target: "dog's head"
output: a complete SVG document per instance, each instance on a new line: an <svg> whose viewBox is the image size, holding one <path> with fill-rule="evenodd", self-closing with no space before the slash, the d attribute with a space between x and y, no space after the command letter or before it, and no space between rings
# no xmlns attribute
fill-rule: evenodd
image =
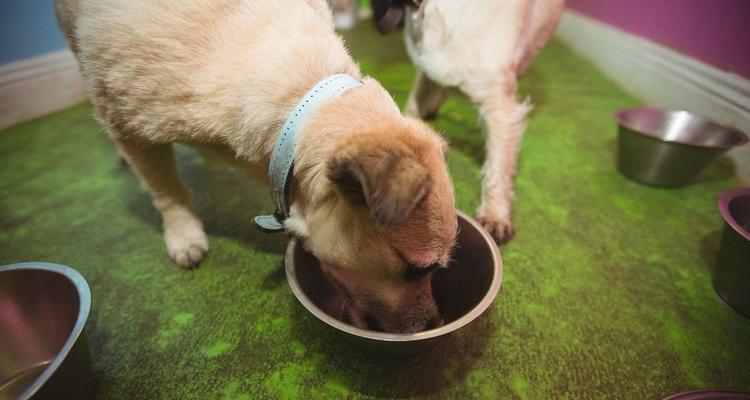
<svg viewBox="0 0 750 400"><path fill-rule="evenodd" d="M456 239L457 221L454 207L453 190L445 161L446 144L440 136L421 122L402 118L402 124L387 124L378 131L354 135L338 142L324 163L325 177L317 184L326 186L319 198L298 202L287 224L288 228L303 240L305 248L318 258L326 275L343 291L346 301L345 319L357 327L391 332L415 332L435 327L442 324L431 290L431 275L434 270L447 265Z"/></svg>

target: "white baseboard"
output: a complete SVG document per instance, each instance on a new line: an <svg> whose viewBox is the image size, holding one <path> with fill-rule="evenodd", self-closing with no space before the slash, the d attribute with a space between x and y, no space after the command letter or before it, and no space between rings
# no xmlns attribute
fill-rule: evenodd
<svg viewBox="0 0 750 400"><path fill-rule="evenodd" d="M579 54L593 63L606 75L617 83L625 90L647 104L665 108L685 110L708 117L722 124L750 133L750 81L736 75L706 64L681 54L676 51L602 23L574 11L566 10L557 32L559 39ZM750 143L728 152L735 165L735 172L743 182L750 185Z"/></svg>
<svg viewBox="0 0 750 400"><path fill-rule="evenodd" d="M56 111L84 101L87 97L76 59L70 50L66 49L0 66L0 129Z"/></svg>

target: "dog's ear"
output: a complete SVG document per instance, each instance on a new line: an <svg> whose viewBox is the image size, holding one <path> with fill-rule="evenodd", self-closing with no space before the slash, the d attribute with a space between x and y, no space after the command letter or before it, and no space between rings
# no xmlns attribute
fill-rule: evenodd
<svg viewBox="0 0 750 400"><path fill-rule="evenodd" d="M408 150L392 148L381 145L369 145L365 143L356 143L342 147L330 161L328 167L328 177L345 197L358 204L366 206L374 217L378 229L383 230L403 223L416 206L424 199L431 189L431 178L428 169L417 160Z"/></svg>

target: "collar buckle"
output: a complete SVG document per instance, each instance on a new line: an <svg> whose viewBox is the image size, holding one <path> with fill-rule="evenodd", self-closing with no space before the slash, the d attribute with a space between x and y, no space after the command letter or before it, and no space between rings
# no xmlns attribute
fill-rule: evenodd
<svg viewBox="0 0 750 400"><path fill-rule="evenodd" d="M267 233L275 233L280 232L285 230L283 223L279 219L277 215L257 215L252 220L252 225L256 228L262 232Z"/></svg>

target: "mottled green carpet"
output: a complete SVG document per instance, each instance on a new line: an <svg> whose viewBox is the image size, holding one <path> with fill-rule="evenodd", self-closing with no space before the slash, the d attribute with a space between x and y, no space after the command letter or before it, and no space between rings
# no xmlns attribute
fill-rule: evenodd
<svg viewBox="0 0 750 400"><path fill-rule="evenodd" d="M74 266L90 281L94 301L88 328L98 399L243 399L260 398L311 399L377 397L635 399L657 399L682 390L713 387L750 388L750 322L725 305L714 292L709 279L722 225L715 203L718 194L738 183L716 164L693 185L670 191L641 186L622 177L614 170L615 138L612 111L637 102L556 41L547 47L521 83L521 95L529 94L536 105L523 143L515 206L516 238L502 250L506 268L501 293L487 314L445 345L413 359L386 362L358 352L322 326L296 302L280 269L286 237L260 234L249 225L250 218L270 206L266 190L228 167L203 160L192 149L178 148L179 169L192 189L210 238L211 252L197 271L182 271L166 257L158 215L132 172L119 165L114 147L91 115L91 105L82 105L0 132L0 263L42 260ZM433 124L451 139L450 169L455 181L458 207L471 213L478 204L483 137L476 111L466 99L451 98ZM382 38L367 26L345 37L365 72L378 77L403 105L415 72L404 53L399 35Z"/></svg>

